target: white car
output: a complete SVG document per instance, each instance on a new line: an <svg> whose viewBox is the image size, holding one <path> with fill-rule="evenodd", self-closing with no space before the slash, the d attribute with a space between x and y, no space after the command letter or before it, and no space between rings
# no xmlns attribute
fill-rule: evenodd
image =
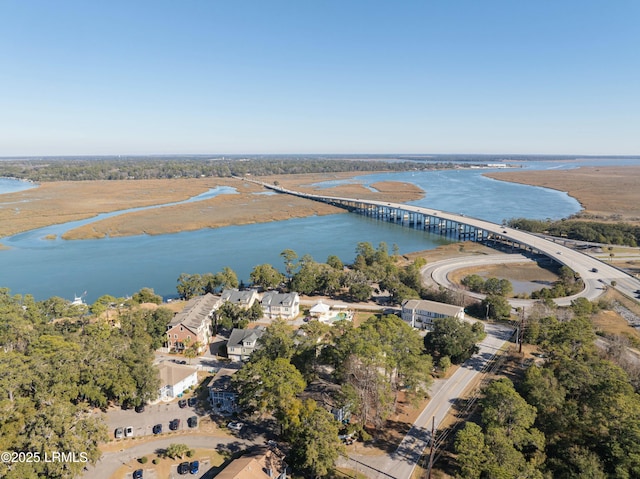
<svg viewBox="0 0 640 479"><path fill-rule="evenodd" d="M133 429L131 426L125 428L125 437L133 437L134 434Z"/></svg>
<svg viewBox="0 0 640 479"><path fill-rule="evenodd" d="M236 431L240 431L244 426L244 424L240 422L239 422L232 421L231 423L230 421L227 425L228 428Z"/></svg>

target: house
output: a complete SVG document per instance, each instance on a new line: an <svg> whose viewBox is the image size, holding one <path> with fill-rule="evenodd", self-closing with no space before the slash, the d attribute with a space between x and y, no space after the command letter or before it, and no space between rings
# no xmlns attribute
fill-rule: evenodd
<svg viewBox="0 0 640 479"><path fill-rule="evenodd" d="M217 310L221 303L220 297L207 293L206 295L193 298L188 301L181 312L177 313L172 319L167 326L167 340L166 345L169 351L175 351L180 352L190 345L197 342L201 345L198 351L199 354L205 351L208 345L212 335L212 318L215 311Z"/></svg>
<svg viewBox="0 0 640 479"><path fill-rule="evenodd" d="M319 379L311 382L299 396L302 399L313 399L321 406L332 414L335 420L341 422L346 421L351 417L349 405L340 406L337 401L342 391L340 385Z"/></svg>
<svg viewBox="0 0 640 479"><path fill-rule="evenodd" d="M287 465L284 461L284 455L275 448L271 448L264 446L258 446L250 450L241 457L234 460L216 475L216 479L286 479L286 473Z"/></svg>
<svg viewBox="0 0 640 479"><path fill-rule="evenodd" d="M299 314L300 299L297 292L285 293L279 293L272 291L264 293L261 302L264 316L270 319L281 318L287 320L296 318Z"/></svg>
<svg viewBox="0 0 640 479"><path fill-rule="evenodd" d="M229 359L236 361L246 361L257 346L257 340L265 333L265 328L261 327L258 327L253 329L245 329L233 328L227 343L227 352Z"/></svg>
<svg viewBox="0 0 640 479"><path fill-rule="evenodd" d="M231 303L239 306L244 309L249 309L253 305L256 300L259 300L259 293L255 290L243 290L241 291L237 289L224 289L221 295L221 303Z"/></svg>
<svg viewBox="0 0 640 479"><path fill-rule="evenodd" d="M160 380L159 400L166 401L170 400L183 394L186 389L190 387L194 387L198 384L197 375L197 370L187 366L183 366L167 364L160 364L158 368L159 372Z"/></svg>
<svg viewBox="0 0 640 479"><path fill-rule="evenodd" d="M232 389L231 382L232 377L237 371L237 369L221 368L210 380L207 385L209 396L209 400L215 411L223 413L232 413L237 411L237 393Z"/></svg>
<svg viewBox="0 0 640 479"><path fill-rule="evenodd" d="M351 320L353 316L352 312L347 310L347 306L345 305L337 304L332 306L320 301L310 308L309 312L311 317L325 323L331 324L336 321L343 320Z"/></svg>
<svg viewBox="0 0 640 479"><path fill-rule="evenodd" d="M464 307L426 300L405 300L402 304L402 309L401 316L403 320L407 322L413 327L421 329L430 329L434 319L448 317L453 317L462 320L465 318Z"/></svg>

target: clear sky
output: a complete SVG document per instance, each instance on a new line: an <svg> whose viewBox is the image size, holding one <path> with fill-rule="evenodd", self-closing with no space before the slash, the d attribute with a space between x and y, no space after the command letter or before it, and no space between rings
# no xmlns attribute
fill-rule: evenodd
<svg viewBox="0 0 640 479"><path fill-rule="evenodd" d="M122 0L0 0L0 156L41 155L219 153L439 153L640 154L640 1L636 0L385 0Z"/></svg>

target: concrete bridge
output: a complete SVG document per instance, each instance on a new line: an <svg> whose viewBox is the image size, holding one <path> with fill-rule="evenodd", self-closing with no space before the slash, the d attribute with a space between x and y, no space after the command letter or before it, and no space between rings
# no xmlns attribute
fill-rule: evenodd
<svg viewBox="0 0 640 479"><path fill-rule="evenodd" d="M420 229L460 241L479 241L491 245L501 243L535 254L545 255L559 263L567 266L580 276L585 284L585 290L579 295L592 300L602 294L604 285L613 286L628 297L640 297L640 280L613 266L576 250L530 233L483 220L462 215L429 208L389 202L318 195L289 190L279 186L245 178L242 180L254 182L274 191L329 204L356 213L405 226Z"/></svg>

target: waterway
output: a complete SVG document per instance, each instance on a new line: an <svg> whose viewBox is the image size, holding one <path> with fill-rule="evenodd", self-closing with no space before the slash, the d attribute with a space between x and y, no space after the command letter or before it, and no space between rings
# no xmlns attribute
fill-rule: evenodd
<svg viewBox="0 0 640 479"><path fill-rule="evenodd" d="M353 261L357 244L364 240L376 245L385 241L390 248L396 243L401 253L430 249L449 242L447 238L352 214L340 214L288 220L277 222L211 229L156 236L143 235L131 237L73 241L42 239L48 235L59 235L72 228L107 216L39 229L2 239L2 243L10 248L0 252L0 287L8 287L13 294L32 294L38 301L53 296L70 298L87 290L86 301L90 303L102 295L127 296L147 286L166 297L176 296L176 279L182 273L200 273L220 271L224 266L229 266L247 283L252 267L265 262L284 269L280 252L287 248L295 250L299 256L310 253L317 261L323 261L331 254L338 255L345 263ZM487 171L466 169L428 172L408 172L361 176L354 180L367 185L384 180L404 181L414 183L427 191L426 197L412 204L464 214L496 222L515 217L560 219L579 211L580 207L576 200L558 191L497 181L480 176ZM542 162L525 164L527 168L545 169L576 167L576 161L565 164ZM0 194L8 189L33 187L28 183L2 179L0 183ZM188 201L193 201L232 191L215 189Z"/></svg>

